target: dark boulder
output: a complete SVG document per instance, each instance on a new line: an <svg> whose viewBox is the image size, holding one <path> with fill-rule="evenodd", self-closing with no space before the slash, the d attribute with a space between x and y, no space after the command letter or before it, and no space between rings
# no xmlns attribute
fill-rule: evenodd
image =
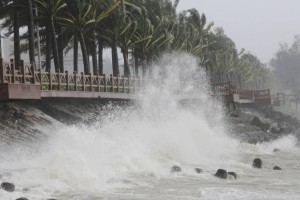
<svg viewBox="0 0 300 200"><path fill-rule="evenodd" d="M22 198L15 199L18 200L29 200L27 198L21 197Z"/></svg>
<svg viewBox="0 0 300 200"><path fill-rule="evenodd" d="M228 172L228 175L230 175L234 177L236 179L237 178L237 174L234 172Z"/></svg>
<svg viewBox="0 0 300 200"><path fill-rule="evenodd" d="M263 123L258 117L254 117L251 123L251 125L257 126L258 127L262 129L260 130L267 131L270 129L270 124L268 123Z"/></svg>
<svg viewBox="0 0 300 200"><path fill-rule="evenodd" d="M197 168L195 168L195 172L199 174L203 172L203 169Z"/></svg>
<svg viewBox="0 0 300 200"><path fill-rule="evenodd" d="M263 163L261 159L259 158L255 158L252 164L253 167L256 168L261 168L262 167L262 163Z"/></svg>
<svg viewBox="0 0 300 200"><path fill-rule="evenodd" d="M281 130L282 129L277 127L273 127L270 129L271 133L278 134L282 133Z"/></svg>
<svg viewBox="0 0 300 200"><path fill-rule="evenodd" d="M7 182L3 182L1 185L1 188L6 191L8 192L12 192L15 191L15 185L12 183Z"/></svg>
<svg viewBox="0 0 300 200"><path fill-rule="evenodd" d="M273 169L274 170L283 170L278 166L274 166Z"/></svg>
<svg viewBox="0 0 300 200"><path fill-rule="evenodd" d="M215 175L217 177L223 179L227 179L227 171L223 169L218 169Z"/></svg>
<svg viewBox="0 0 300 200"><path fill-rule="evenodd" d="M182 172L181 167L175 165L175 166L172 167L171 170L172 173L177 172L181 172L181 170Z"/></svg>

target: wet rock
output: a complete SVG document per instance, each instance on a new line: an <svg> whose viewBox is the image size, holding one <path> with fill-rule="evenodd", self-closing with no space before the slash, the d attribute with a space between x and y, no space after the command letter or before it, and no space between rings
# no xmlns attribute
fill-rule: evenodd
<svg viewBox="0 0 300 200"><path fill-rule="evenodd" d="M15 191L15 185L12 183L7 182L3 182L2 184L1 182L1 188L6 191L8 192L12 192Z"/></svg>
<svg viewBox="0 0 300 200"><path fill-rule="evenodd" d="M281 133L281 129L277 127L272 127L270 131L272 132L270 133L279 134Z"/></svg>
<svg viewBox="0 0 300 200"><path fill-rule="evenodd" d="M199 168L195 168L195 172L199 174L203 172L203 169Z"/></svg>
<svg viewBox="0 0 300 200"><path fill-rule="evenodd" d="M273 149L274 154L276 152L280 152L280 149L274 148L276 149Z"/></svg>
<svg viewBox="0 0 300 200"><path fill-rule="evenodd" d="M228 175L230 175L234 177L235 180L237 178L237 174L234 172L228 172Z"/></svg>
<svg viewBox="0 0 300 200"><path fill-rule="evenodd" d="M175 165L175 166L172 167L171 170L172 173L177 172L181 172L182 171L181 167Z"/></svg>
<svg viewBox="0 0 300 200"><path fill-rule="evenodd" d="M266 131L270 129L270 124L268 123L263 123L258 117L254 117L251 123L251 125L257 126L258 127L262 129L260 130Z"/></svg>
<svg viewBox="0 0 300 200"><path fill-rule="evenodd" d="M263 163L261 159L259 158L255 158L252 164L253 167L256 168L261 168L262 167L262 163Z"/></svg>
<svg viewBox="0 0 300 200"><path fill-rule="evenodd" d="M278 166L274 166L273 169L274 170L283 170Z"/></svg>
<svg viewBox="0 0 300 200"><path fill-rule="evenodd" d="M227 179L227 171L223 169L218 169L215 175L217 177L223 179Z"/></svg>
<svg viewBox="0 0 300 200"><path fill-rule="evenodd" d="M15 199L18 200L29 200L27 198L21 197L22 198Z"/></svg>

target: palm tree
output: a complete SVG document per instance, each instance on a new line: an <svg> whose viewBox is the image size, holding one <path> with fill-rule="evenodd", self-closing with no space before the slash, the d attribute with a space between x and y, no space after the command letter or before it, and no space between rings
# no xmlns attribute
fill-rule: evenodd
<svg viewBox="0 0 300 200"><path fill-rule="evenodd" d="M29 50L29 59L31 63L35 63L35 53L34 36L34 24L33 11L33 7L32 0L27 0L27 4L28 18L28 32Z"/></svg>
<svg viewBox="0 0 300 200"><path fill-rule="evenodd" d="M65 16L60 19L67 28L68 32L74 32L75 43L79 39L83 57L84 69L85 74L90 74L90 66L89 62L88 49L87 45L90 44L90 49L92 50L93 64L93 70L94 74L98 74L98 68L96 58L96 48L95 44L96 32L96 27L101 21L112 13L116 9L120 2L118 1L108 7L102 8L99 1L90 1L79 0L75 1L68 1L68 6L72 7L72 9L68 9ZM91 35L90 40L87 40L84 34L88 34ZM77 49L76 44L74 49Z"/></svg>
<svg viewBox="0 0 300 200"><path fill-rule="evenodd" d="M55 69L56 71L60 70L62 73L64 70L62 65L60 65L60 64L58 48L57 39L57 35L56 31L55 24L60 18L59 16L66 7L68 5L62 0L35 0L36 4L37 4L40 18L45 22L46 30L47 34L48 32L47 38L47 42L50 42L51 37L51 41L52 53L54 61ZM47 47L48 51L50 48L48 45ZM47 52L48 54L51 52Z"/></svg>
<svg viewBox="0 0 300 200"><path fill-rule="evenodd" d="M20 23L19 12L18 5L19 1L17 0L13 0L14 12L13 31L14 29L14 49L15 67L18 69L20 66L21 57L20 42L20 31L19 33Z"/></svg>
<svg viewBox="0 0 300 200"><path fill-rule="evenodd" d="M141 8L141 15L135 18L138 24L138 26L136 33L136 39L141 41L136 44L134 48L134 52L135 60L139 61L135 63L142 63L143 75L145 75L151 64L151 63L155 56L157 56L163 51L168 49L174 38L172 32L174 25L174 19L176 19L176 16L174 8L171 2L164 0L158 1L143 1L140 6ZM137 65L135 69L138 69Z"/></svg>
<svg viewBox="0 0 300 200"><path fill-rule="evenodd" d="M119 64L118 57L118 37L120 32L121 34L121 24L123 24L125 19L125 14L126 13L122 12L122 8L119 8L118 12L115 12L108 17L103 24L103 28L106 29L107 41L108 42L111 49L112 61L113 75L116 76L120 74ZM113 0L113 3L117 3L117 1L115 0Z"/></svg>
<svg viewBox="0 0 300 200"><path fill-rule="evenodd" d="M94 23L96 21L90 17L90 12L92 12L92 6L89 1L87 2L83 0L72 1L75 5L72 10L67 10L66 15L62 20L64 24L68 27L67 31L74 31L77 40L78 39L79 40L82 52L84 66L84 70L85 74L89 74L90 73L90 69L89 58L85 39L84 34L86 27Z"/></svg>

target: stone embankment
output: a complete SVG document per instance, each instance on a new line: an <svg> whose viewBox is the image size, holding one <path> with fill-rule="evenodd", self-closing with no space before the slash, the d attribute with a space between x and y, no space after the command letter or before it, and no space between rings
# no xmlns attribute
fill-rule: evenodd
<svg viewBox="0 0 300 200"><path fill-rule="evenodd" d="M38 139L47 138L47 131L63 124L69 125L82 123L87 125L97 121L101 121L108 111L112 111L124 107L118 105L130 105L130 101L117 101L109 103L107 100L96 99L85 100L77 99L49 99L41 101L28 101L6 102L0 103L0 142L10 143L21 142L34 142ZM240 108L232 115L226 119L227 128L232 135L244 142L255 143L273 140L289 134L294 134L299 137L298 131L300 124L298 120L289 116L276 111L269 105L264 107L244 107Z"/></svg>
<svg viewBox="0 0 300 200"><path fill-rule="evenodd" d="M101 120L106 113L107 115L107 110L113 110L113 108L119 105L129 104L128 101L120 101L108 103L106 100L97 100L89 99L91 100L69 99L47 99L49 100L35 101L26 101L4 102L0 103L0 142L8 143L29 142L34 142L38 140L47 138L47 133L56 128L64 124L67 125L80 124L80 123L88 125L93 123L93 122Z"/></svg>
<svg viewBox="0 0 300 200"><path fill-rule="evenodd" d="M271 106L252 107L242 107L237 109L239 110L234 113L236 114L231 114L230 117L226 118L226 123L229 131L233 136L237 138L243 142L252 143L266 142L277 139L286 135L294 134L299 139L299 132L300 124L299 120L288 115L279 112L274 110Z"/></svg>

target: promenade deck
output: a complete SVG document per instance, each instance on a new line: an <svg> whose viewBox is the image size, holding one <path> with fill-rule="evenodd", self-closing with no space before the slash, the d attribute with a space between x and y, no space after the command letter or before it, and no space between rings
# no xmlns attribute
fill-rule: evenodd
<svg viewBox="0 0 300 200"><path fill-rule="evenodd" d="M97 75L89 75L73 73L66 71L64 73L56 72L47 72L35 69L34 65L25 65L22 61L20 68L16 70L13 59L9 63L5 63L1 57L0 59L0 100L27 99L58 98L92 98L115 99L136 99L138 92L143 88L147 81L147 80L137 77L133 77ZM226 103L247 103L268 104L272 104L270 90L250 90L238 89L232 81L227 83L213 83L212 88L214 95L221 96Z"/></svg>

